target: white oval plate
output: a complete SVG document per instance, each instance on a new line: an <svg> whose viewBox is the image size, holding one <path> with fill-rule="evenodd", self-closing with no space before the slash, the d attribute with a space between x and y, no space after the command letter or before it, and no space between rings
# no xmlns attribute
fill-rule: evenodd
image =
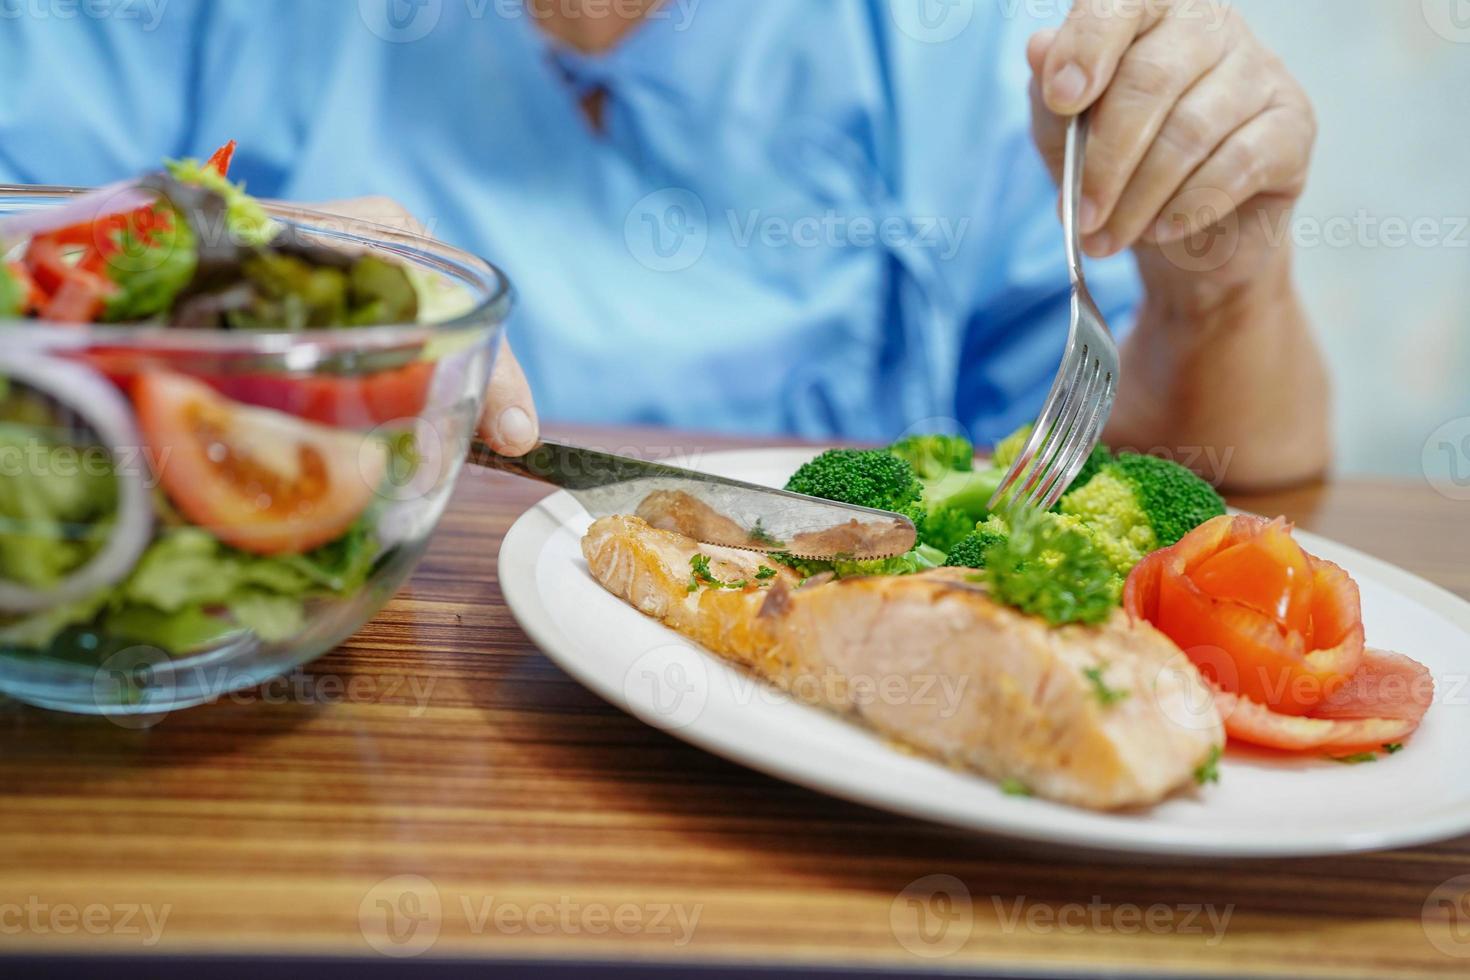
<svg viewBox="0 0 1470 980"><path fill-rule="evenodd" d="M1436 702L1407 748L1369 764L1343 764L1320 758L1288 759L1231 746L1220 766L1221 782L1137 812L1108 814L1003 794L991 781L908 754L843 718L797 703L679 636L603 590L586 569L579 542L591 520L570 496L558 492L527 512L511 528L500 551L498 576L509 607L526 632L553 661L602 698L690 743L792 783L875 807L1000 836L1092 850L1202 857L1279 857L1332 854L1405 846L1470 833L1470 782L1455 775L1469 737L1470 603L1380 560L1305 532L1296 535L1310 552L1343 565L1360 585L1365 626L1370 645L1407 654L1429 666L1436 680ZM779 487L813 453L808 449L770 449L712 454L683 464L717 474Z"/></svg>

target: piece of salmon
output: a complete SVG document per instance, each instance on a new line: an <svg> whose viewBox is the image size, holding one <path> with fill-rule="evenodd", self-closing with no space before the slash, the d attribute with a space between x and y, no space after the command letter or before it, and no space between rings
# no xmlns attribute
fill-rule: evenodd
<svg viewBox="0 0 1470 980"><path fill-rule="evenodd" d="M1112 809L1153 803L1194 782L1196 771L1224 746L1224 728L1205 680L1173 643L1145 622L1134 622L1121 612L1099 627L1053 627L996 602L962 570L944 569L914 575L807 582L758 554L703 545L677 533L652 528L634 516L597 520L582 541L591 574L609 591L717 654L744 666L801 700L835 710L931 757L1002 780L1014 780L1038 796L1085 807ZM709 558L709 576L723 583L747 582L742 589L691 587L691 557L700 552ZM776 568L776 576L757 580L762 565Z"/></svg>

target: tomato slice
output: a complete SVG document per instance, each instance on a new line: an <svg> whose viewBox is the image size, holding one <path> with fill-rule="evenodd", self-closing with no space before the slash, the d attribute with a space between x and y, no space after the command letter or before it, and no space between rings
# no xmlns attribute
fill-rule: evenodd
<svg viewBox="0 0 1470 980"><path fill-rule="evenodd" d="M1212 679L1230 693L1240 693L1284 715L1306 715L1352 675L1362 657L1363 639L1358 588L1340 568L1306 555L1290 537L1288 525L1248 516L1224 517L1207 522L1172 547L1151 553L1131 574L1125 589L1125 606L1133 616L1150 620L1202 668L1216 672Z"/></svg>
<svg viewBox="0 0 1470 980"><path fill-rule="evenodd" d="M1271 619L1290 634L1300 635L1310 647L1313 575L1306 553L1291 539L1289 527L1281 520L1267 526L1258 536L1228 547L1208 558L1188 573L1191 580L1205 594L1222 599L1232 599Z"/></svg>
<svg viewBox="0 0 1470 980"><path fill-rule="evenodd" d="M328 425L350 428L370 428L389 422L419 417L426 405L435 367L433 362L418 361L399 368L361 376L316 375L303 378L257 375L220 376L204 378L212 387L231 398L249 405L271 408Z"/></svg>
<svg viewBox="0 0 1470 980"><path fill-rule="evenodd" d="M1289 751L1328 751L1338 754L1377 749L1386 743L1402 741L1416 730L1434 698L1433 678L1423 665L1403 655L1369 650L1354 675L1308 717L1284 715L1246 697L1217 690L1216 704L1231 737L1257 745Z"/></svg>
<svg viewBox="0 0 1470 980"><path fill-rule="evenodd" d="M196 379L170 372L152 371L139 375L131 385L132 398L162 486L181 514L223 541L248 552L265 555L304 552L340 537L370 505L386 471L388 450L379 440L306 422L277 411L243 406L229 400Z"/></svg>

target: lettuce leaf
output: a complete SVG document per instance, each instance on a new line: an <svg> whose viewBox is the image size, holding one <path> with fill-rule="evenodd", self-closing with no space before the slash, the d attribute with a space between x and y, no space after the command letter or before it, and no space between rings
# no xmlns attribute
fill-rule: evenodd
<svg viewBox="0 0 1470 980"><path fill-rule="evenodd" d="M117 234L118 251L109 257L107 268L109 277L119 288L109 300L104 312L104 320L111 322L141 320L164 314L171 309L175 300L191 282L198 265L198 255L193 232L182 217L174 213L172 222L146 239L127 228Z"/></svg>
<svg viewBox="0 0 1470 980"><path fill-rule="evenodd" d="M110 523L116 508L116 482L102 457L56 445L42 429L0 422L0 577L34 589L51 588L91 558L110 532Z"/></svg>
<svg viewBox="0 0 1470 980"><path fill-rule="evenodd" d="M246 194L243 183L235 184L197 159L189 158L164 163L169 175L180 182L199 186L218 194L226 201L228 228L238 245L266 245L275 238L279 230L278 226L257 200Z"/></svg>
<svg viewBox="0 0 1470 980"><path fill-rule="evenodd" d="M0 317L13 317L19 315L24 305L25 296L20 284L4 261L0 261Z"/></svg>
<svg viewBox="0 0 1470 980"><path fill-rule="evenodd" d="M368 521L361 520L339 539L307 554L259 557L228 548L203 529L187 526L166 530L144 555L129 578L117 589L107 625L139 642L148 642L176 653L187 652L234 629L249 628L267 642L278 642L298 633L306 622L305 601L313 595L350 593L364 585L377 558L377 544Z"/></svg>

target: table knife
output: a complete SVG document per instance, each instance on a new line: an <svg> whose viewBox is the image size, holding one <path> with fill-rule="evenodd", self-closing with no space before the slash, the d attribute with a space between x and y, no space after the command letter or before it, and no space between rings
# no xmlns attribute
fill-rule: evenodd
<svg viewBox="0 0 1470 980"><path fill-rule="evenodd" d="M891 512L843 504L727 478L552 441L544 441L524 457L508 457L497 453L479 439L470 446L470 462L559 487L574 497L595 518L620 515L640 517L654 527L678 532L706 544L813 559L871 560L903 554L915 547L916 531L910 519Z"/></svg>

